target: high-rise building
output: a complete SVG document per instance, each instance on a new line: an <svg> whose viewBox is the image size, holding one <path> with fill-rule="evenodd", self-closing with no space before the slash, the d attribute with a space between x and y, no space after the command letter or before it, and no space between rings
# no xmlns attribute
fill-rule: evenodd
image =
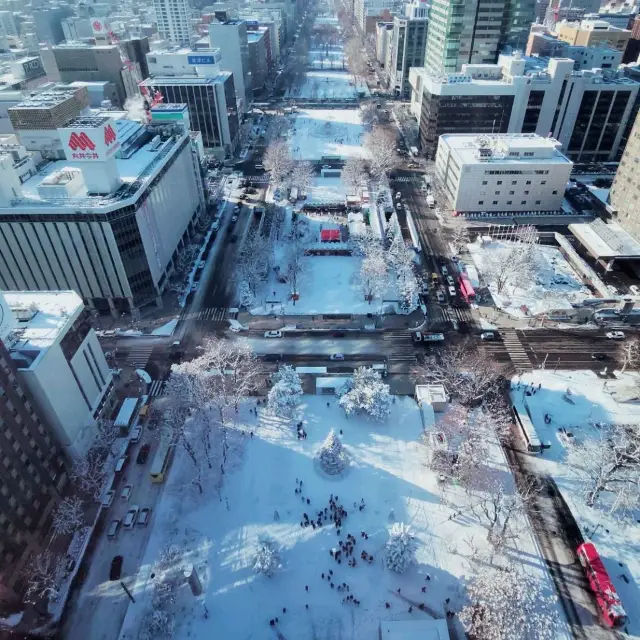
<svg viewBox="0 0 640 640"><path fill-rule="evenodd" d="M181 46L189 45L192 37L192 33L190 21L190 9L188 0L153 0L153 5L155 10L158 27L158 32L161 38L167 40L173 44Z"/></svg>
<svg viewBox="0 0 640 640"><path fill-rule="evenodd" d="M249 56L253 90L258 91L263 89L267 80L269 68L267 61L267 52L265 35L265 31L250 31L248 34Z"/></svg>
<svg viewBox="0 0 640 640"><path fill-rule="evenodd" d="M244 20L227 20L223 22L212 22L209 26L209 37L211 47L220 50L221 57L220 68L225 71L230 71L233 75L236 97L239 102L239 108L241 112L246 111L249 107L253 99L253 90L246 23Z"/></svg>
<svg viewBox="0 0 640 640"><path fill-rule="evenodd" d="M376 24L382 20L387 21L392 21L392 13L395 13L401 9L401 2L398 0L355 0L354 5L354 12L355 18L362 31L368 34L376 34Z"/></svg>
<svg viewBox="0 0 640 640"><path fill-rule="evenodd" d="M589 47L603 45L617 49L623 53L631 36L631 31L627 29L622 29L612 26L607 22L603 20L584 20L579 23L564 23L557 25L557 33L559 39L571 45L585 46Z"/></svg>
<svg viewBox="0 0 640 640"><path fill-rule="evenodd" d="M62 27L62 20L74 14L70 6L52 7L45 9L38 9L33 11L34 24L36 33L40 42L50 44L57 44L64 41L64 33Z"/></svg>
<svg viewBox="0 0 640 640"><path fill-rule="evenodd" d="M113 83L117 88L119 102L113 106L122 107L128 98L139 95L136 80L136 69L130 69L123 63L118 45L91 45L80 43L66 43L54 47L53 50L59 75L62 82L85 81L107 81Z"/></svg>
<svg viewBox="0 0 640 640"><path fill-rule="evenodd" d="M452 73L460 71L463 64L495 64L501 49L508 45L523 50L527 40L530 26L534 19L535 3L530 0L461 0L433 0L429 14L429 31L424 66L436 72Z"/></svg>
<svg viewBox="0 0 640 640"><path fill-rule="evenodd" d="M398 96L405 97L409 95L410 88L409 81L409 71L411 67L421 67L424 60L427 37L428 22L427 17L427 5L421 2L415 2L407 6L407 16L394 17L392 34L390 40L389 68L386 70L390 89Z"/></svg>
<svg viewBox="0 0 640 640"><path fill-rule="evenodd" d="M0 326L0 454L2 461L0 468L0 558L2 565L2 582L4 586L20 591L19 577L29 556L41 549L51 521L51 513L67 480L66 463L60 445L46 423L32 394L22 385L18 368L9 350L13 337L14 328L19 329L15 316L4 298L0 298L1 317Z"/></svg>
<svg viewBox="0 0 640 640"><path fill-rule="evenodd" d="M444 76L425 69L413 68L410 73L412 113L418 118L420 130L419 143L427 157L434 158L439 136L448 133L535 133L544 137L550 135L562 144L565 153L571 160L580 162L615 161L620 158L640 103L638 99L640 84L616 71L590 70L574 71L574 60L553 58L547 62L531 60L526 61L519 56L501 56L497 65L464 65L461 73Z"/></svg>
<svg viewBox="0 0 640 640"><path fill-rule="evenodd" d="M93 37L93 32L90 19L88 18L82 18L75 16L71 16L62 20L62 27L65 41L68 42L87 40Z"/></svg>

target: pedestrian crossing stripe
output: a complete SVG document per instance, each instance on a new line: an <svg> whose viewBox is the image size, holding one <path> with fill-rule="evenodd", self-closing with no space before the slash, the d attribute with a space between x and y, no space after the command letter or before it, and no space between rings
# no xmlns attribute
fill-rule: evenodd
<svg viewBox="0 0 640 640"><path fill-rule="evenodd" d="M149 397L157 397L165 395L165 380L152 380L149 390Z"/></svg>
<svg viewBox="0 0 640 640"><path fill-rule="evenodd" d="M198 320L221 321L226 319L229 315L229 311L227 308L217 307L212 307L203 309L196 312L192 312L187 315L187 318L191 320Z"/></svg>

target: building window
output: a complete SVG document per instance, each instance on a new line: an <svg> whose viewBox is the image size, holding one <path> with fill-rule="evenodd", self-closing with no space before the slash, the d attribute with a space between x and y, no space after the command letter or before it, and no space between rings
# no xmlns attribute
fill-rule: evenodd
<svg viewBox="0 0 640 640"><path fill-rule="evenodd" d="M514 195L515 192L513 191L509 191L509 195Z"/></svg>
<svg viewBox="0 0 640 640"><path fill-rule="evenodd" d="M526 185L531 185L531 181L529 179L527 182L526 180Z"/></svg>
<svg viewBox="0 0 640 640"><path fill-rule="evenodd" d="M522 200L524 201L521 201L521 205L525 205L526 204L526 200Z"/></svg>
<svg viewBox="0 0 640 640"><path fill-rule="evenodd" d="M510 201L507 201L507 205L511 205L512 203L511 199Z"/></svg>
<svg viewBox="0 0 640 640"><path fill-rule="evenodd" d="M498 201L492 201L494 202L491 204L496 205L498 204Z"/></svg>
<svg viewBox="0 0 640 640"><path fill-rule="evenodd" d="M484 203L484 201L478 201L478 205L483 205Z"/></svg>
<svg viewBox="0 0 640 640"><path fill-rule="evenodd" d="M541 181L541 185L545 185L546 183L546 179L545 181Z"/></svg>
<svg viewBox="0 0 640 640"><path fill-rule="evenodd" d="M526 157L532 157L534 156L534 152L524 152L523 156L524 155Z"/></svg>
<svg viewBox="0 0 640 640"><path fill-rule="evenodd" d="M517 185L517 180L513 181L510 183L513 185Z"/></svg>
<svg viewBox="0 0 640 640"><path fill-rule="evenodd" d="M493 195L500 195L500 191L495 191L495 194Z"/></svg>
<svg viewBox="0 0 640 640"><path fill-rule="evenodd" d="M559 191L555 190L551 193L553 193L553 195L558 195L558 192Z"/></svg>
<svg viewBox="0 0 640 640"><path fill-rule="evenodd" d="M541 201L539 200L537 201L535 201L536 206L537 205L540 205L541 203Z"/></svg>
<svg viewBox="0 0 640 640"><path fill-rule="evenodd" d="M500 179L498 182L497 180L497 185L501 185L502 183L502 182Z"/></svg>
<svg viewBox="0 0 640 640"><path fill-rule="evenodd" d="M525 190L524 193L524 195L529 195L529 191L527 190Z"/></svg>
<svg viewBox="0 0 640 640"><path fill-rule="evenodd" d="M486 185L489 183L486 181L482 181L482 185Z"/></svg>

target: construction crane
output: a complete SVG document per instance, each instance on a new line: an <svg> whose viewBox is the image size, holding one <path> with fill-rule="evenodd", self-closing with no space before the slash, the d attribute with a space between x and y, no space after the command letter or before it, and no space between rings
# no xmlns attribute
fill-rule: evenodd
<svg viewBox="0 0 640 640"><path fill-rule="evenodd" d="M111 30L108 31L108 36L112 43L117 44L121 60L126 69L131 73L133 79L138 86L142 79L138 67L129 59L125 50L118 36Z"/></svg>

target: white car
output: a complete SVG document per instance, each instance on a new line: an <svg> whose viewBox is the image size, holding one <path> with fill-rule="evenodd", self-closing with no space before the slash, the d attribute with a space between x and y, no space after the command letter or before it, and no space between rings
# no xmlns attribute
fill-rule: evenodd
<svg viewBox="0 0 640 640"><path fill-rule="evenodd" d="M265 338L282 338L283 336L283 332L279 330L272 330L270 331L266 331L264 335Z"/></svg>
<svg viewBox="0 0 640 640"><path fill-rule="evenodd" d="M344 354L340 353L334 353L336 354L331 354L330 359L330 360L335 361L343 361L345 358Z"/></svg>
<svg viewBox="0 0 640 640"><path fill-rule="evenodd" d="M497 335L493 332L488 331L490 332L482 332L480 336L481 340L494 340L496 336Z"/></svg>
<svg viewBox="0 0 640 640"><path fill-rule="evenodd" d="M609 339L620 340L624 340L625 336L624 332L620 331L612 331L606 333L606 337Z"/></svg>
<svg viewBox="0 0 640 640"><path fill-rule="evenodd" d="M140 441L142 433L143 430L141 426L137 426L131 431L130 438L130 442L133 444L137 443Z"/></svg>
<svg viewBox="0 0 640 640"><path fill-rule="evenodd" d="M132 529L137 519L140 509L138 505L133 505L126 514L123 520L123 525L125 529Z"/></svg>
<svg viewBox="0 0 640 640"><path fill-rule="evenodd" d="M449 286L455 286L455 281L451 275L448 275L446 279Z"/></svg>
<svg viewBox="0 0 640 640"><path fill-rule="evenodd" d="M115 490L111 489L104 494L101 501L101 505L106 508L111 506L113 502L115 494Z"/></svg>
<svg viewBox="0 0 640 640"><path fill-rule="evenodd" d="M439 303L444 303L445 301L445 296L442 291L437 291L436 296Z"/></svg>
<svg viewBox="0 0 640 640"><path fill-rule="evenodd" d="M131 484L126 484L128 485L125 485L121 493L121 499L125 501L127 501L130 499L133 487Z"/></svg>
<svg viewBox="0 0 640 640"><path fill-rule="evenodd" d="M455 297L456 295L456 290L454 286L449 286L448 288L448 292L451 297Z"/></svg>
<svg viewBox="0 0 640 640"><path fill-rule="evenodd" d="M441 268L441 272L443 276L447 276L448 274L448 270L446 266L442 266Z"/></svg>

